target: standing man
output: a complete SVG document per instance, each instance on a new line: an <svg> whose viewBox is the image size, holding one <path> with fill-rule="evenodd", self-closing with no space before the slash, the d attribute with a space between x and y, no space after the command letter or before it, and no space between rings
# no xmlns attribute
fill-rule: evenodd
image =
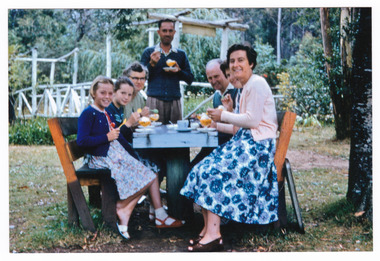
<svg viewBox="0 0 380 261"><path fill-rule="evenodd" d="M143 90L144 89L146 80L148 76L148 72L147 68L138 62L134 62L128 66L123 72L123 76L128 77L133 83L136 89L136 93L133 98L131 102L126 105L124 109L124 116L128 119L132 113L132 112L136 112L139 108L142 109L141 116L149 116L150 111L148 107L146 107L146 101L147 97Z"/></svg>
<svg viewBox="0 0 380 261"><path fill-rule="evenodd" d="M233 86L225 76L221 69L221 64L224 62L220 59L214 59L209 61L206 65L206 74L208 81L211 85L215 91L213 102L213 107L216 108L222 104L222 100L225 96L229 94L230 98L233 102L233 110L235 107L235 101L238 90L233 87ZM190 164L191 168L205 157L211 153L214 148L203 147L197 155ZM231 139L232 135L224 133L218 132L218 144L221 145Z"/></svg>
<svg viewBox="0 0 380 261"><path fill-rule="evenodd" d="M167 124L170 121L174 123L181 119L182 119L182 109L180 99L181 97L179 81L184 80L189 86L193 81L194 77L192 73L188 59L184 51L173 47L172 43L175 33L175 25L174 21L166 19L158 22L158 26L159 28L157 32L160 38L160 43L153 47L149 47L144 50L141 59L141 63L148 68L149 74L148 82L147 101L146 105L152 109L158 109L160 120L163 124ZM170 69L166 63L170 59L176 62Z"/></svg>

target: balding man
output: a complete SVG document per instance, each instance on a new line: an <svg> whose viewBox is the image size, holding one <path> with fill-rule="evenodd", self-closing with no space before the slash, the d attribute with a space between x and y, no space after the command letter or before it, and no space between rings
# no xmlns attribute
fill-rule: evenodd
<svg viewBox="0 0 380 261"><path fill-rule="evenodd" d="M208 81L211 85L215 91L213 102L213 107L216 108L221 105L223 105L221 100L225 95L229 94L233 102L233 108L235 108L235 101L238 90L233 87L233 86L225 76L220 67L223 61L220 59L214 59L209 61L206 65L206 74ZM206 156L212 152L213 148L204 147L197 155L190 164L191 168L200 161ZM232 135L224 133L218 132L218 141L219 145L223 144L231 139Z"/></svg>
<svg viewBox="0 0 380 261"><path fill-rule="evenodd" d="M237 94L237 90L234 87L225 76L220 67L223 62L221 59L214 59L209 61L206 65L206 74L208 81L216 92L215 92L213 100L213 107L216 108L222 104L221 100L225 95L230 94L231 98L233 101L233 108L235 108L235 98Z"/></svg>

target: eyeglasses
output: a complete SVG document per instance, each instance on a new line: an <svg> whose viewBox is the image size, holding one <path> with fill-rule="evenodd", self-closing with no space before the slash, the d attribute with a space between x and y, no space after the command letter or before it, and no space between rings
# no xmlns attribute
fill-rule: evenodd
<svg viewBox="0 0 380 261"><path fill-rule="evenodd" d="M147 79L144 77L140 78L136 77L129 77L133 80L136 81L144 81Z"/></svg>

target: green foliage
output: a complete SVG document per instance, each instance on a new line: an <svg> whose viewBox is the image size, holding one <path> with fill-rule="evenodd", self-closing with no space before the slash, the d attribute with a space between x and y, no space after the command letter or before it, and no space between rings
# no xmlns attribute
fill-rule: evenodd
<svg viewBox="0 0 380 261"><path fill-rule="evenodd" d="M190 91L187 91L185 96L184 97L184 106L183 110L184 112L184 116L188 115L191 111L203 101L209 97L209 95L203 92L200 92L194 93ZM213 108L213 104L211 99L210 101L203 105L196 113L198 114L204 112L206 112L207 108Z"/></svg>
<svg viewBox="0 0 380 261"><path fill-rule="evenodd" d="M22 120L17 120L13 125L9 126L9 144L26 145L52 145L53 143L50 131L48 127L47 122L45 118L34 118L36 119Z"/></svg>
<svg viewBox="0 0 380 261"><path fill-rule="evenodd" d="M254 44L254 48L258 55L257 58L257 64L254 70L255 73L264 77L268 81L269 86L273 87L278 84L277 74L281 72L283 66L276 63L276 58L274 54L274 48L267 43L265 45L259 37Z"/></svg>
<svg viewBox="0 0 380 261"><path fill-rule="evenodd" d="M331 122L332 120L331 101L329 93L329 89L326 83L326 76L324 66L323 49L321 43L310 34L306 34L301 43L300 48L296 55L290 59L288 67L288 72L278 76L281 80L279 85L280 89L280 93L284 95L284 109L289 109L294 111L304 119L308 119L307 124L312 123L314 118L318 121L327 122Z"/></svg>
<svg viewBox="0 0 380 261"><path fill-rule="evenodd" d="M10 90L18 90L30 86L31 78L31 64L20 61L16 61L15 59L18 55L19 50L20 46L18 45L9 45L8 48L8 85Z"/></svg>

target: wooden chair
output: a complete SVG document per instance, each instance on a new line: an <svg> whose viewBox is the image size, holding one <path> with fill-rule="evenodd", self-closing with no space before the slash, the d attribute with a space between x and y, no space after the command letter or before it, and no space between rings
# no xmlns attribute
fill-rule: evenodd
<svg viewBox="0 0 380 261"><path fill-rule="evenodd" d="M293 177L289 160L285 157L288 149L293 128L296 118L296 113L287 111L285 112L277 112L279 136L277 140L276 151L274 159L275 164L277 169L277 173L279 192L279 220L275 226L283 228L287 225L287 215L286 208L285 195L284 176L288 184L288 187L293 207L296 217L298 225L298 228L301 233L304 233L304 228L300 209L297 196Z"/></svg>
<svg viewBox="0 0 380 261"><path fill-rule="evenodd" d="M115 182L111 177L111 173L109 169L90 169L86 163L80 169L75 169L74 162L84 156L83 150L77 145L76 140L68 140L70 135L77 134L78 122L78 118L66 118L53 118L48 120L48 125L60 159L67 182L68 214L68 224L79 225L79 217L84 228L95 233L96 230L84 195L81 186L88 186L90 203L100 203L101 207L103 222L114 231L117 231L116 202L118 198L117 190Z"/></svg>

